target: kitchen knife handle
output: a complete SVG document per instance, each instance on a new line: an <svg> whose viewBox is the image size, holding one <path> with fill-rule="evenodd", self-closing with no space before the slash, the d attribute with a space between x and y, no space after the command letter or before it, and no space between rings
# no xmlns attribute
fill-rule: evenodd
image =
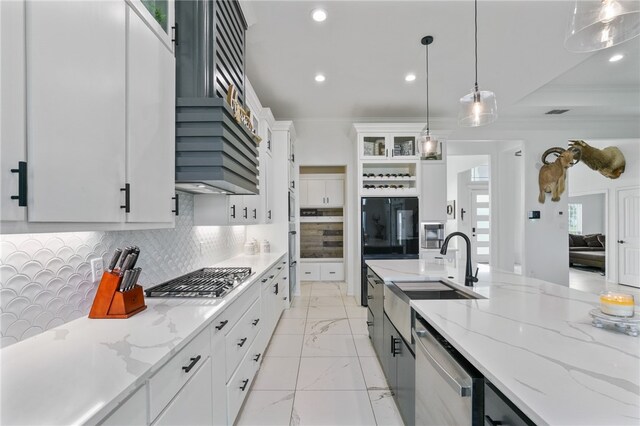
<svg viewBox="0 0 640 426"><path fill-rule="evenodd" d="M11 173L18 173L18 195L11 196L11 200L18 200L18 206L23 207L27 207L27 163L23 161L18 161L18 169L11 169Z"/></svg>
<svg viewBox="0 0 640 426"><path fill-rule="evenodd" d="M114 270L117 264L122 252L122 249L118 248L114 251L114 253L108 267L108 271L110 272Z"/></svg>
<svg viewBox="0 0 640 426"><path fill-rule="evenodd" d="M175 196L171 198L174 200L175 200L174 208L175 209L171 211L176 214L175 215L175 216L179 216L179 194L175 192Z"/></svg>
<svg viewBox="0 0 640 426"><path fill-rule="evenodd" d="M125 193L125 204L120 206L120 208L124 208L126 213L130 213L130 184L126 183L124 188L120 188L121 193L123 190Z"/></svg>
<svg viewBox="0 0 640 426"><path fill-rule="evenodd" d="M128 289L130 284L131 278L134 272L131 270L126 270L123 275L118 290L121 292L126 292Z"/></svg>
<svg viewBox="0 0 640 426"><path fill-rule="evenodd" d="M122 267L128 255L132 252L133 248L132 246L128 246L123 249L115 269L122 269Z"/></svg>
<svg viewBox="0 0 640 426"><path fill-rule="evenodd" d="M201 358L201 355L199 355L194 358L190 358L191 363L187 366L183 366L182 369L186 372L184 373L189 373L192 368L196 365Z"/></svg>

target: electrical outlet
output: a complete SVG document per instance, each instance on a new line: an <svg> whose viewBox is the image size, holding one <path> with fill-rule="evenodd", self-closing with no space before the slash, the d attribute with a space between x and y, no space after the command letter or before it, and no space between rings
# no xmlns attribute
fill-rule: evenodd
<svg viewBox="0 0 640 426"><path fill-rule="evenodd" d="M90 265L91 263L92 281L96 282L101 279L104 270L104 266L103 259L101 258L95 258L91 260Z"/></svg>

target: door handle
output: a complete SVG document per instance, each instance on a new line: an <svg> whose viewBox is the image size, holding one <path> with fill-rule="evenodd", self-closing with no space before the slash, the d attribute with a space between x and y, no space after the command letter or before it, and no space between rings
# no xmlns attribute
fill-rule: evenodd
<svg viewBox="0 0 640 426"><path fill-rule="evenodd" d="M121 192L125 192L125 201L124 205L121 205L120 208L124 209L126 213L130 213L130 185L129 183L125 183L125 187L120 189Z"/></svg>
<svg viewBox="0 0 640 426"><path fill-rule="evenodd" d="M171 198L176 201L175 202L174 210L172 210L173 214L174 212L177 217L179 214L179 194L175 192L175 196Z"/></svg>
<svg viewBox="0 0 640 426"><path fill-rule="evenodd" d="M27 163L23 161L19 161L17 169L11 169L11 173L18 173L18 195L11 196L11 200L18 200L18 206L23 207L27 206Z"/></svg>

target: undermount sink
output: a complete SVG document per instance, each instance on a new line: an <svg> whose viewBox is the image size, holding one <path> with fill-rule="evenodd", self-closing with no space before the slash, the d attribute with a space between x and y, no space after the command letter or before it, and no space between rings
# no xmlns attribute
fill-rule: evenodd
<svg viewBox="0 0 640 426"><path fill-rule="evenodd" d="M479 299L480 297L463 292L454 288L442 281L417 281L415 282L397 282L393 283L411 300L419 300L472 299Z"/></svg>

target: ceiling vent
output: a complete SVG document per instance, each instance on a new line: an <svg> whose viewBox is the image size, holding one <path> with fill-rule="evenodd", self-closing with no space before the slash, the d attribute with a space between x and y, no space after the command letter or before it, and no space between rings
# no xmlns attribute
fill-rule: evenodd
<svg viewBox="0 0 640 426"><path fill-rule="evenodd" d="M544 114L549 115L558 115L563 114L569 111L569 109L555 109L548 111Z"/></svg>

